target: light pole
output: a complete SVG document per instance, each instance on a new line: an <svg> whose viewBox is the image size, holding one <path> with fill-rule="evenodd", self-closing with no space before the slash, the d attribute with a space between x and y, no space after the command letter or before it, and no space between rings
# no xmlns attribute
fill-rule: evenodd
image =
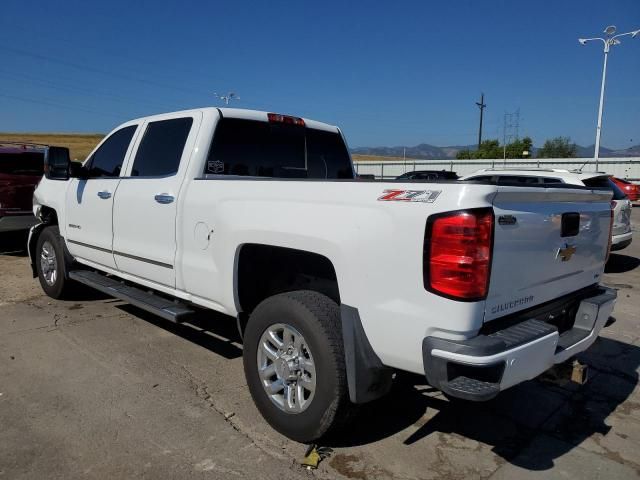
<svg viewBox="0 0 640 480"><path fill-rule="evenodd" d="M219 94L214 92L214 96L215 96L223 102L224 102L227 107L231 101L236 100L240 100L240 98L236 93L232 92L230 92L226 94Z"/></svg>
<svg viewBox="0 0 640 480"><path fill-rule="evenodd" d="M616 26L608 26L604 31L606 38L583 38L577 39L582 46L591 41L602 41L604 45L604 61L601 86L597 124L594 156L596 171L598 170L600 144L603 108L608 55L611 47L621 43L619 38L630 35L632 38L637 36L640 32L640 30L615 35L616 30Z"/></svg>

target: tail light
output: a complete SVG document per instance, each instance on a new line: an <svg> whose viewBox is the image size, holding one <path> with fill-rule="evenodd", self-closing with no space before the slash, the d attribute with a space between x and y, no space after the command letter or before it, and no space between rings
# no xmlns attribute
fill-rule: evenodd
<svg viewBox="0 0 640 480"><path fill-rule="evenodd" d="M612 238L614 219L614 210L617 204L618 203L614 200L611 201L610 218L610 224L608 242L605 263L609 260L612 244Z"/></svg>
<svg viewBox="0 0 640 480"><path fill-rule="evenodd" d="M292 116L273 113L267 113L268 121L272 123L280 123L293 125L300 126L305 126L305 121L301 118Z"/></svg>
<svg viewBox="0 0 640 480"><path fill-rule="evenodd" d="M488 292L491 262L494 216L492 208L466 210L431 216L428 221L424 247L424 262L423 271L425 288L429 291L448 298L465 301L474 301L486 298Z"/></svg>

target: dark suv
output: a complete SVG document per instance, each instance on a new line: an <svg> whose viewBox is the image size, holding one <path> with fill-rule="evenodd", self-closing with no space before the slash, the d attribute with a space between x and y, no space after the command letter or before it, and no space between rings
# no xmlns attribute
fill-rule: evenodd
<svg viewBox="0 0 640 480"><path fill-rule="evenodd" d="M43 176L44 156L44 147L35 145L23 144L0 143L0 232L23 230L28 229L37 222L32 211L32 198L35 187Z"/></svg>

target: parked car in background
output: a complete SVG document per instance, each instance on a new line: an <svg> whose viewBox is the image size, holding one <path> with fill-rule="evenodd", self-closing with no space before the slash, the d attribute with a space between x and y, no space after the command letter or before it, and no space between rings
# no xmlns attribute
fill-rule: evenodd
<svg viewBox="0 0 640 480"><path fill-rule="evenodd" d="M640 201L640 185L634 184L626 180L611 176L611 180L623 191L630 201L635 202Z"/></svg>
<svg viewBox="0 0 640 480"><path fill-rule="evenodd" d="M422 170L418 171L413 171L407 172L395 178L398 180L423 180L427 181L438 180L455 180L459 178L457 174L454 172L443 170Z"/></svg>
<svg viewBox="0 0 640 480"><path fill-rule="evenodd" d="M611 250L620 250L626 248L632 241L631 214L632 206L630 200L618 186L611 175L601 172L570 171L562 169L481 169L469 175L462 177L462 181L490 182L499 185L529 185L534 186L547 185L551 187L555 184L566 184L599 188L606 188L613 191L613 197L611 203L614 217L612 229L612 239Z"/></svg>
<svg viewBox="0 0 640 480"><path fill-rule="evenodd" d="M26 144L0 143L0 232L26 230L38 222L32 211L32 199L34 190L43 175L44 147Z"/></svg>

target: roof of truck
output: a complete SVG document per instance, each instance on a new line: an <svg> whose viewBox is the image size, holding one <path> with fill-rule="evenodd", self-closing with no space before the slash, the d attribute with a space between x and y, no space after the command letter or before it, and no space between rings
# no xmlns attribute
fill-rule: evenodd
<svg viewBox="0 0 640 480"><path fill-rule="evenodd" d="M203 107L201 108L162 113L130 120L127 124L136 123L145 120L152 120L166 118L167 116L186 115L192 115L201 112L212 112L221 114L225 118L234 118L268 122L268 113L275 113L289 116L290 114L281 112L271 112L237 108L215 107ZM336 126L310 119L299 117L303 119L306 126L310 128L335 132L339 131L338 127ZM291 115L297 117L296 115Z"/></svg>

